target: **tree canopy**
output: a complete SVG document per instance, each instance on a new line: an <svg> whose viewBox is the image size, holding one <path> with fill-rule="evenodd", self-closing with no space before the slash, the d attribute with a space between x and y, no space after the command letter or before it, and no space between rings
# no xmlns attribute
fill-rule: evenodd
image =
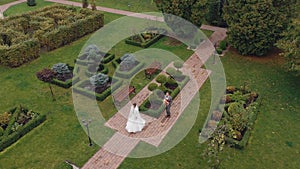
<svg viewBox="0 0 300 169"><path fill-rule="evenodd" d="M224 18L228 25L228 39L232 46L236 48L242 55L252 55L261 56L267 53L274 45L277 40L281 37L281 33L286 29L288 24L290 21L290 17L293 12L294 0L254 0L250 1L246 0L228 0L228 3L225 3L224 10Z"/></svg>

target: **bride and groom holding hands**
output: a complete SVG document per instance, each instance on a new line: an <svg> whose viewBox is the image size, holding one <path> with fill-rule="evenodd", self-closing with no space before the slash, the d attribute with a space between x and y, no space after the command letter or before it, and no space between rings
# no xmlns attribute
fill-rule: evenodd
<svg viewBox="0 0 300 169"><path fill-rule="evenodd" d="M146 122L141 116L139 112L139 109L136 103L134 103L131 107L130 111L126 125L125 129L130 133L134 133L142 131L144 127ZM166 112L166 117L170 117L171 113L170 114L170 109L172 101L172 97L170 96L169 92L166 92L165 96L163 101L166 107L165 106Z"/></svg>

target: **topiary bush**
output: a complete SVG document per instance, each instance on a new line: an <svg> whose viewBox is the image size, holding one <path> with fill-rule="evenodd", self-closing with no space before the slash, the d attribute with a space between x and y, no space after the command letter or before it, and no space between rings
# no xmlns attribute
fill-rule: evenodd
<svg viewBox="0 0 300 169"><path fill-rule="evenodd" d="M109 77L107 75L100 73L95 75L94 75L89 78L91 79L89 79L91 84L96 87L101 87L106 86L109 80Z"/></svg>
<svg viewBox="0 0 300 169"><path fill-rule="evenodd" d="M55 73L63 75L64 74L72 73L71 72L69 69L68 65L65 63L56 63L58 64L54 64L52 67L52 69Z"/></svg>
<svg viewBox="0 0 300 169"><path fill-rule="evenodd" d="M166 82L167 78L165 75L161 74L162 75L158 75L156 78L156 80L158 83L162 83L161 84Z"/></svg>
<svg viewBox="0 0 300 169"><path fill-rule="evenodd" d="M120 70L122 71L126 71L130 70L135 66L137 61L136 60L134 56L135 55L129 54L125 54L125 55L121 57Z"/></svg>
<svg viewBox="0 0 300 169"><path fill-rule="evenodd" d="M177 67L177 70L183 67L183 62L178 60L176 62L175 60L173 64L176 69Z"/></svg>
<svg viewBox="0 0 300 169"><path fill-rule="evenodd" d="M158 88L158 85L155 83L151 83L148 85L148 89L151 91L152 91Z"/></svg>

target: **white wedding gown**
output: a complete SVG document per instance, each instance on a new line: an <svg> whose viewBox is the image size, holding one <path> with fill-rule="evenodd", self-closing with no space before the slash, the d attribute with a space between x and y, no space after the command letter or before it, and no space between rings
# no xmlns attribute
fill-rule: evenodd
<svg viewBox="0 0 300 169"><path fill-rule="evenodd" d="M145 121L140 115L139 110L137 106L134 109L134 106L132 106L129 114L126 126L126 130L129 132L138 132L142 131L142 130L145 125Z"/></svg>

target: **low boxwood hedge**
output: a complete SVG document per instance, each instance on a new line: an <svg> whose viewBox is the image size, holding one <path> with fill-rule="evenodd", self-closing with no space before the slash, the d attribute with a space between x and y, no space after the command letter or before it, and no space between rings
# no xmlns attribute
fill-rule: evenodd
<svg viewBox="0 0 300 169"><path fill-rule="evenodd" d="M101 63L106 64L112 61L115 57L115 55L113 54L107 53L101 61ZM78 58L73 61L77 64L82 65L87 65L91 62L86 59L82 59Z"/></svg>
<svg viewBox="0 0 300 169"><path fill-rule="evenodd" d="M23 136L42 123L46 120L46 115L39 115L38 117L32 120L31 120L22 127L15 132L14 132L6 137L2 138L0 142L0 151L4 150L6 148L14 143Z"/></svg>
<svg viewBox="0 0 300 169"><path fill-rule="evenodd" d="M64 88L68 88L72 86L72 85L76 83L80 80L78 76L76 76L71 79L65 80L67 81L62 81L57 79L53 79L53 81L51 83L59 86Z"/></svg>
<svg viewBox="0 0 300 169"><path fill-rule="evenodd" d="M115 83L110 87L109 87L104 91L100 94L96 93L93 91L87 90L89 89L85 89L81 86L83 86L90 83L89 80L85 80L78 83L74 85L73 89L74 91L83 95L89 97L93 99L96 98L96 100L101 101L105 100L111 93L112 89L113 91L115 90L122 85L122 80L115 78L114 77L114 81Z"/></svg>
<svg viewBox="0 0 300 169"><path fill-rule="evenodd" d="M125 43L128 44L144 48L146 48L157 42L157 41L165 35L162 34L158 34L150 40L146 42L138 42L131 39L133 38L130 38L130 37L125 40Z"/></svg>
<svg viewBox="0 0 300 169"><path fill-rule="evenodd" d="M116 76L121 78L128 79L132 77L141 70L144 65L144 63L140 62L133 68L129 71L121 71L116 67L120 64L118 62L114 60L113 62L113 66L116 68L117 68L115 72L115 74Z"/></svg>

